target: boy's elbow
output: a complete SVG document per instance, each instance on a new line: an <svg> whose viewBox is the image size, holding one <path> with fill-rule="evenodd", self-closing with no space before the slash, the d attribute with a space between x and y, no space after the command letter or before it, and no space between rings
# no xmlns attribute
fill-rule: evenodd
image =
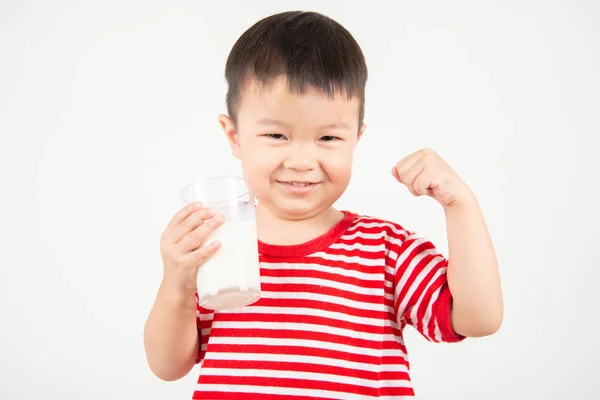
<svg viewBox="0 0 600 400"><path fill-rule="evenodd" d="M150 369L154 375L163 381L167 382L171 382L176 381L185 377L192 367L188 368L181 368L177 369L171 368L162 368L159 366L153 365L149 363Z"/></svg>
<svg viewBox="0 0 600 400"><path fill-rule="evenodd" d="M502 324L502 319L495 321L491 321L479 324L469 329L461 335L468 337L476 338L489 336L493 335L498 332Z"/></svg>
<svg viewBox="0 0 600 400"><path fill-rule="evenodd" d="M154 374L160 379L165 382L171 382L176 381L184 377L185 375L165 374Z"/></svg>
<svg viewBox="0 0 600 400"><path fill-rule="evenodd" d="M499 331L503 322L503 311L499 311L495 313L490 313L483 317L479 318L472 318L474 317L453 320L453 324L455 324L455 331L462 336L474 338L484 337L493 335Z"/></svg>

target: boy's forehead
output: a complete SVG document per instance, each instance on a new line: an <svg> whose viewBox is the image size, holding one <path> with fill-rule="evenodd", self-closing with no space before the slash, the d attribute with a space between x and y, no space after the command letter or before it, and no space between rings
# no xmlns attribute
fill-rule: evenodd
<svg viewBox="0 0 600 400"><path fill-rule="evenodd" d="M349 98L340 92L336 93L333 97L329 97L325 91L320 88L312 86L305 88L304 93L297 93L291 90L289 83L285 77L280 77L266 84L261 84L254 79L250 80L245 87L241 97L240 112L245 108L266 110L272 109L291 108L296 106L306 108L306 104L313 104L318 103L343 113L356 110L358 114L359 99L355 96Z"/></svg>
<svg viewBox="0 0 600 400"><path fill-rule="evenodd" d="M250 79L244 90L244 95L256 100L264 101L276 101L283 104L287 104L294 101L300 94L293 94L288 81L285 77L279 77L269 82L260 83L255 79ZM314 90L314 88L310 88L306 92Z"/></svg>

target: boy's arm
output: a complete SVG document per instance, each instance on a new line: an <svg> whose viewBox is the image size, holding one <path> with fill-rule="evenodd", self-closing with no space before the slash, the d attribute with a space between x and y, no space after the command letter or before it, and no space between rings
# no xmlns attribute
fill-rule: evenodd
<svg viewBox="0 0 600 400"><path fill-rule="evenodd" d="M179 379L187 375L195 364L198 355L199 343L199 336L196 319L196 299L194 293L184 293L161 284L157 294L155 302L146 323L144 331L144 343L148 364L153 373L162 380L171 381Z"/></svg>
<svg viewBox="0 0 600 400"><path fill-rule="evenodd" d="M461 335L471 337L479 337L493 334L499 329L503 319L503 305L500 280L496 255L482 212L474 196L462 202L458 202L445 208L449 254L447 273L448 283L453 300L451 317L454 330Z"/></svg>
<svg viewBox="0 0 600 400"><path fill-rule="evenodd" d="M447 278L452 298L452 309L451 320L454 331L462 336L477 337L493 334L499 329L503 318L503 305L498 268L494 248L480 208L474 194L462 180L437 153L430 149L423 149L404 157L392 170L393 176L415 196L431 196L443 206L446 216L449 251Z"/></svg>

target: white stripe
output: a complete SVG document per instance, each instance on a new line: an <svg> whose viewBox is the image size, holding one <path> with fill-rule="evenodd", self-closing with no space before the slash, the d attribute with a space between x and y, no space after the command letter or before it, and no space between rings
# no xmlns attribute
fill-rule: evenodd
<svg viewBox="0 0 600 400"><path fill-rule="evenodd" d="M414 397L382 396L368 396L336 391L331 391L319 389L288 388L265 386L241 385L213 384L209 385L205 384L196 384L196 392L211 391L241 393L263 394L284 395L309 396L313 396L317 398L337 400L341 399L350 400L359 400L367 398L376 398L382 400L407 400L414 399ZM409 387L410 383L407 383L405 387Z"/></svg>
<svg viewBox="0 0 600 400"><path fill-rule="evenodd" d="M347 232L351 232L356 230L359 228L381 228L382 230L385 228L389 228L394 234L399 235L405 237L409 236L411 233L403 229L398 228L391 223L386 221L381 221L375 220L369 221L365 219L360 221L349 228L348 228Z"/></svg>
<svg viewBox="0 0 600 400"><path fill-rule="evenodd" d="M212 328L205 328L207 329L202 329L200 330L200 334L201 336L205 336L210 335L211 331Z"/></svg>
<svg viewBox="0 0 600 400"><path fill-rule="evenodd" d="M200 319L200 320L204 322L213 320L214 312L206 313L200 313L200 312L197 308L196 310L196 317Z"/></svg>
<svg viewBox="0 0 600 400"><path fill-rule="evenodd" d="M373 296L382 296L384 292L383 284L381 288L369 288L352 284L340 282L332 280L308 277L279 277L263 276L261 279L261 283L278 284L312 285L347 291L354 293Z"/></svg>
<svg viewBox="0 0 600 400"><path fill-rule="evenodd" d="M229 345L261 346L263 345L278 346L301 347L312 348L317 351L322 350L338 351L356 355L365 355L365 349L361 347L336 343L294 338L288 339L270 338L265 342L265 338L243 337L214 336L210 338L210 345L218 344ZM373 356L406 357L403 351L399 349L382 349L374 351Z"/></svg>
<svg viewBox="0 0 600 400"><path fill-rule="evenodd" d="M368 388L391 387L406 387L408 381L404 379L400 380L371 380L358 378L350 376L343 376L324 373L309 372L297 371L293 370L291 371L285 370L285 363L281 363L281 369L275 370L254 369L212 368L202 368L201 375L209 375L218 376L270 378L283 379L300 379L324 382L340 383L352 385L356 385Z"/></svg>
<svg viewBox="0 0 600 400"><path fill-rule="evenodd" d="M399 307L398 307L400 315L404 314L404 310L407 310L408 303L413 295L417 290L419 286L423 281L426 274L430 272L439 262L439 261L436 257L428 263L414 280L412 284L408 289L405 296L402 300ZM395 292L396 299L399 299L399 293L401 288L407 283L406 280L412 273L415 267L421 260L425 256L427 252L422 252L420 255L415 257L411 262L408 269L402 277L400 282L396 289L396 294ZM419 295L419 302L424 293L431 284L431 281L426 283L426 287ZM416 312L416 304L412 309Z"/></svg>
<svg viewBox="0 0 600 400"><path fill-rule="evenodd" d="M341 243L338 242L333 244L328 248L332 249L350 251L358 250L362 252L369 253L375 253L385 251L385 244L371 245L367 245L357 242L351 244Z"/></svg>
<svg viewBox="0 0 600 400"><path fill-rule="evenodd" d="M325 252L317 252L306 256L313 258L318 257L327 260L348 263L354 263L359 264L362 266L385 266L385 260L381 258L373 259L369 259L358 256L349 256L341 254L329 254Z"/></svg>
<svg viewBox="0 0 600 400"><path fill-rule="evenodd" d="M295 264L285 263L279 263L261 262L261 268L277 271L278 270L292 270L313 271L317 271L327 273L334 275L341 275L346 277L350 277L368 281L380 281L384 279L384 274L379 272L374 269L372 271L365 272L337 267L311 263L299 263Z"/></svg>
<svg viewBox="0 0 600 400"><path fill-rule="evenodd" d="M326 302L337 305L350 307L362 310L375 311L381 312L382 311L388 312L393 310L392 308L384 304L363 302L361 301L355 301L341 297L315 293L311 292L277 292L261 291L261 297L271 299L286 299L318 301Z"/></svg>
<svg viewBox="0 0 600 400"><path fill-rule="evenodd" d="M396 299L399 299L399 292L405 287L415 268L425 255L440 254L434 249L429 249L413 255L414 250L423 243L425 243L427 239L421 238L422 239L415 240L404 253L399 256L396 265L397 270L408 257L414 256L407 267L405 271L402 272L402 275L396 287L395 293ZM413 287L409 288L409 292L402 301L399 309L404 310L410 297L420 282L419 280L415 280Z"/></svg>
<svg viewBox="0 0 600 400"><path fill-rule="evenodd" d="M388 248L387 255L391 260L396 261L398 257L398 253L394 252L396 251L389 249Z"/></svg>
<svg viewBox="0 0 600 400"><path fill-rule="evenodd" d="M442 342L442 336L441 331L437 322L437 318L434 322L434 337L436 342Z"/></svg>
<svg viewBox="0 0 600 400"><path fill-rule="evenodd" d="M353 233L349 234L345 234L340 237L341 240L349 241L356 240L357 238L361 239L365 239L378 240L383 239L387 242L389 242L398 246L402 246L403 240L393 237L388 236L386 232L382 231L377 233L366 233L359 231Z"/></svg>
<svg viewBox="0 0 600 400"><path fill-rule="evenodd" d="M411 318L415 321L417 321L417 313L423 303L426 293L439 276L445 271L445 268L438 268L430 280L426 282L425 286L421 292L415 305L411 311ZM440 262L441 257L436 257L428 263L417 277L414 282L412 290L414 292L420 282L424 282L426 277ZM426 311L422 321L423 325L427 325L430 319L432 312L432 306L439 293L440 289L439 287L434 293L429 304L426 304Z"/></svg>
<svg viewBox="0 0 600 400"><path fill-rule="evenodd" d="M392 277L392 279L394 278L395 274L397 268L394 268L386 265L386 268L385 266L384 271Z"/></svg>
<svg viewBox="0 0 600 400"><path fill-rule="evenodd" d="M326 318L337 320L345 321L350 323L370 326L381 327L385 320L378 318L363 317L325 310L301 307L288 308L282 307L260 306L249 306L229 311L229 313L244 314L256 313L261 314L268 314L310 316Z"/></svg>
<svg viewBox="0 0 600 400"><path fill-rule="evenodd" d="M294 322L289 323L283 322L275 322L253 321L248 322L236 321L216 321L213 328L226 329L237 329L250 330L259 329L282 330L305 331L322 334L328 334L370 341L380 344L384 342L396 342L395 335L388 333L384 334L363 332L357 331L350 329L340 328L326 325ZM295 337L302 337L304 333L298 332Z"/></svg>
<svg viewBox="0 0 600 400"><path fill-rule="evenodd" d="M394 303L394 297L392 293L389 293L385 292L384 294L384 298L387 300L392 302L393 305ZM393 309L392 312L395 312ZM390 286L391 288L391 283Z"/></svg>
<svg viewBox="0 0 600 400"><path fill-rule="evenodd" d="M432 309L433 305L436 301L439 296L442 287L440 287L433 293L429 302L426 306L426 311L422 321L424 334L430 341L434 341L434 336L432 336L432 332L428 332L428 326L432 316ZM437 278L445 272L445 268L439 268L435 273L431 281L427 285L421 294L415 307L412 311L412 317L414 321L417 321L417 310L421 308L421 303L423 302L424 298L426 292L436 280Z"/></svg>
<svg viewBox="0 0 600 400"><path fill-rule="evenodd" d="M332 244L329 249L350 251L354 250L358 250L363 253L369 253L373 254L383 251L387 255L383 258L388 257L395 261L397 260L398 255L395 251L390 249L386 249L386 245L384 243L376 245L365 245L358 242L352 243L354 244L336 243Z"/></svg>
<svg viewBox="0 0 600 400"><path fill-rule="evenodd" d="M396 372L409 373L408 367L404 364L374 364L350 361L346 360L315 356L286 354L287 355L264 353L238 353L216 352L210 352L205 359L209 360L232 361L253 361L276 362L282 362L282 357L287 362L315 364L336 367L342 367L357 370L372 372ZM403 357L406 361L406 356Z"/></svg>

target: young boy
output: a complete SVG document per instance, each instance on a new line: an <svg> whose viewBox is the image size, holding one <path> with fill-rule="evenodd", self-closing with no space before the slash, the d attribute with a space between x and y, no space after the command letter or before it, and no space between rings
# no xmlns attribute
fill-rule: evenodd
<svg viewBox="0 0 600 400"><path fill-rule="evenodd" d="M173 217L161 238L164 277L145 328L145 345L149 366L160 379L175 380L185 376L197 362L202 366L193 399L314 399L403 398L413 396L403 335L404 326L410 325L432 342L450 342L493 334L500 328L504 310L494 248L474 193L433 150L421 150L402 159L392 170L393 176L415 196L430 195L445 209L449 254L447 261L431 243L395 223L336 209L332 206L349 184L354 149L365 130L363 122L367 70L362 51L349 32L333 20L313 12L287 12L262 19L242 35L232 49L226 65L228 115L218 117L234 156L241 161L245 179L258 201L256 212L261 268L262 298L255 304L238 309L215 312L198 307L195 277L197 269L219 249L219 244L202 245L208 234L224 222L222 217L196 203L184 208Z"/></svg>

